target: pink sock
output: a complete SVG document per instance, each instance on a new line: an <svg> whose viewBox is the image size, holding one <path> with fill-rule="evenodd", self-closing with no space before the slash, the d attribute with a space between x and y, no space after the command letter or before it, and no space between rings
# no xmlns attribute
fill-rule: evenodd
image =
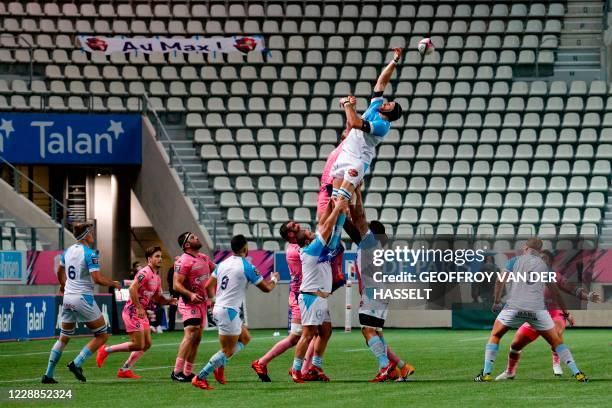
<svg viewBox="0 0 612 408"><path fill-rule="evenodd" d="M398 368L402 368L403 367L405 363L394 353L390 347L387 347L387 356L389 360L395 364Z"/></svg>
<svg viewBox="0 0 612 408"><path fill-rule="evenodd" d="M128 352L129 350L130 342L126 342L124 343L123 343L106 347L105 350L107 353L122 352Z"/></svg>
<svg viewBox="0 0 612 408"><path fill-rule="evenodd" d="M184 376L188 376L192 373L193 369L193 363L186 361L185 361L183 373L186 375Z"/></svg>
<svg viewBox="0 0 612 408"><path fill-rule="evenodd" d="M178 373L182 372L183 368L185 364L185 360L183 358L177 357L175 364L174 371L174 373Z"/></svg>
<svg viewBox="0 0 612 408"><path fill-rule="evenodd" d="M271 360L280 355L293 346L292 342L286 337L278 342L262 357L258 360L260 364L266 366Z"/></svg>
<svg viewBox="0 0 612 408"><path fill-rule="evenodd" d="M133 367L137 360L141 358L144 353L144 351L140 350L142 351L136 351L132 352L127 360L122 367L121 370L128 370L132 368L130 367Z"/></svg>
<svg viewBox="0 0 612 408"><path fill-rule="evenodd" d="M560 358L558 354L554 351L552 353L552 360L553 364L560 364Z"/></svg>
<svg viewBox="0 0 612 408"><path fill-rule="evenodd" d="M315 345L316 337L314 337L309 344L304 360L301 372L304 374L308 373L308 372L312 367L312 357L314 354Z"/></svg>
<svg viewBox="0 0 612 408"><path fill-rule="evenodd" d="M511 350L508 355L508 359L507 370L506 370L509 374L514 375L516 370L516 365L517 367L520 357L520 353L516 353Z"/></svg>

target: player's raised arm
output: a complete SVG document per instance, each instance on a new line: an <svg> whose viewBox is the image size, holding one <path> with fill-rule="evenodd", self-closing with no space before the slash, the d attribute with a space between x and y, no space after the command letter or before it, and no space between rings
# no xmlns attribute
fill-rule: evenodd
<svg viewBox="0 0 612 408"><path fill-rule="evenodd" d="M333 231L336 221L341 213L346 213L348 210L348 200L339 200L334 204L330 215L319 223L319 228L318 226L319 233L326 243L329 239ZM330 199L330 204L332 201Z"/></svg>
<svg viewBox="0 0 612 408"><path fill-rule="evenodd" d="M389 63L383 70L378 78L374 88L374 94L379 93L381 96L384 90L389 82L397 64L399 63L403 52L403 48L394 48L394 57Z"/></svg>
<svg viewBox="0 0 612 408"><path fill-rule="evenodd" d="M367 131L363 129L365 121L357 114L355 110L356 98L353 96L346 96L348 97L341 98L339 103L345 112L346 118L346 128L349 132L352 129L359 129Z"/></svg>
<svg viewBox="0 0 612 408"><path fill-rule="evenodd" d="M350 206L350 212L352 223L358 230L360 235L362 236L366 234L368 230L367 220L365 214L364 210L361 189L357 187L354 193L356 201L355 200L355 204Z"/></svg>

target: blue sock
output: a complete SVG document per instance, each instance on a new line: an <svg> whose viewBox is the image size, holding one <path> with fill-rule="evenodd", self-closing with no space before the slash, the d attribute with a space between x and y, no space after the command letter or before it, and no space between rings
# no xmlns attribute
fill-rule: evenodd
<svg viewBox="0 0 612 408"><path fill-rule="evenodd" d="M485 358L483 372L485 374L489 374L492 372L494 361L495 363L496 356L499 349L499 345L492 343L487 343L485 349Z"/></svg>
<svg viewBox="0 0 612 408"><path fill-rule="evenodd" d="M74 359L74 363L76 367L81 367L84 362L90 357L91 357L93 353L85 346L81 351L78 356Z"/></svg>
<svg viewBox="0 0 612 408"><path fill-rule="evenodd" d="M226 365L228 360L224 353L220 350L212 356L208 362L198 375L198 378L202 380L212 373L215 369Z"/></svg>
<svg viewBox="0 0 612 408"><path fill-rule="evenodd" d="M568 347L564 344L560 344L555 350L559 356L562 361L568 366L574 375L575 375L581 371L578 368Z"/></svg>
<svg viewBox="0 0 612 408"><path fill-rule="evenodd" d="M293 367L292 365L293 370L298 371L296 372L301 372L303 363L303 359L297 358L298 357L294 358Z"/></svg>
<svg viewBox="0 0 612 408"><path fill-rule="evenodd" d="M58 340L54 345L51 351L47 368L45 374L48 378L53 378L54 374L54 370L62 355L65 346L66 345Z"/></svg>
<svg viewBox="0 0 612 408"><path fill-rule="evenodd" d="M375 356L378 360L379 364L379 369L389 366L389 360L386 352L386 348L384 344L379 336L375 336L370 339L367 343L370 349Z"/></svg>
<svg viewBox="0 0 612 408"><path fill-rule="evenodd" d="M320 368L322 368L323 360L323 358L319 356L315 355L312 358L312 364L317 367Z"/></svg>
<svg viewBox="0 0 612 408"><path fill-rule="evenodd" d="M234 347L232 356L228 358L228 361L236 354L242 350L246 346L241 342L237 342L236 346Z"/></svg>

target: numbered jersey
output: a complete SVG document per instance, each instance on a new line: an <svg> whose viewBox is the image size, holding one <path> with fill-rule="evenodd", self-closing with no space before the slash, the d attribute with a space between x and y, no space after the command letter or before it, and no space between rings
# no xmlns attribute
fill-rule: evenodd
<svg viewBox="0 0 612 408"><path fill-rule="evenodd" d="M236 256L231 256L220 263L214 271L213 275L217 280L217 287L215 307L224 307L239 310L244 301L247 287L249 283L256 285L262 282L263 278L252 264L244 258Z"/></svg>
<svg viewBox="0 0 612 408"><path fill-rule="evenodd" d="M91 273L100 269L99 264L99 258L96 251L84 245L77 243L65 250L60 259L60 265L64 267L67 279L64 290L64 295L79 294L93 294L94 284Z"/></svg>

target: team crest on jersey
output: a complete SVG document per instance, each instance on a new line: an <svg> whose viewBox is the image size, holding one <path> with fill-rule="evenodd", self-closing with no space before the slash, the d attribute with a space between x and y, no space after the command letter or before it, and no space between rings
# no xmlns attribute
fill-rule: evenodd
<svg viewBox="0 0 612 408"><path fill-rule="evenodd" d="M174 268L174 272L177 273L180 271L181 265L179 263L175 263Z"/></svg>
<svg viewBox="0 0 612 408"><path fill-rule="evenodd" d="M356 169L352 168L348 170L348 175L351 177L357 177L358 175L358 171Z"/></svg>
<svg viewBox="0 0 612 408"><path fill-rule="evenodd" d="M92 257L92 263L94 264L98 264L99 262L97 257Z"/></svg>
<svg viewBox="0 0 612 408"><path fill-rule="evenodd" d="M142 274L139 274L137 279L140 284L144 279L145 277L145 275L141 273Z"/></svg>

